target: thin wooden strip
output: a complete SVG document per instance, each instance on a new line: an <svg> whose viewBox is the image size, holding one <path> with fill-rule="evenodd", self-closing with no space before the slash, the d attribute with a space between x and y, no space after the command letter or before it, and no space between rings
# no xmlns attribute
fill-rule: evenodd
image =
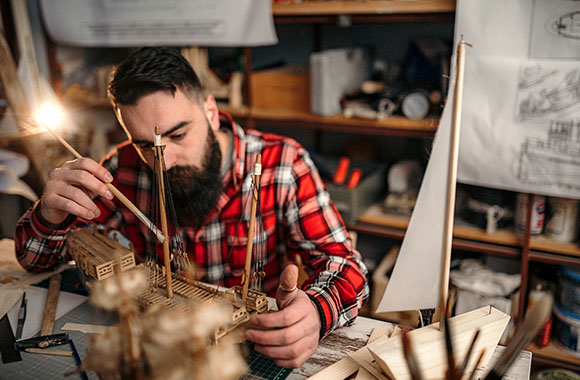
<svg viewBox="0 0 580 380"><path fill-rule="evenodd" d="M28 348L24 350L29 353L42 354L50 355L63 356L72 356L72 351L58 350L41 349L37 348Z"/></svg>
<svg viewBox="0 0 580 380"><path fill-rule="evenodd" d="M107 326L87 324L73 323L68 322L60 330L71 331L79 331L84 333L97 334L101 334L105 332L107 328Z"/></svg>

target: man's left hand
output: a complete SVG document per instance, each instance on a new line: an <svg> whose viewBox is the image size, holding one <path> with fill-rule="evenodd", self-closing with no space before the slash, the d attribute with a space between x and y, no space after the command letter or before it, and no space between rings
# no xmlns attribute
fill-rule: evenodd
<svg viewBox="0 0 580 380"><path fill-rule="evenodd" d="M298 368L312 356L318 347L321 323L317 309L305 292L296 288L298 269L295 265L289 265L284 270L280 279L281 286L278 290L276 298L279 311L255 316L250 319L245 337L247 341L255 342L255 350L274 359L277 365L289 368ZM294 288L291 292L285 291Z"/></svg>

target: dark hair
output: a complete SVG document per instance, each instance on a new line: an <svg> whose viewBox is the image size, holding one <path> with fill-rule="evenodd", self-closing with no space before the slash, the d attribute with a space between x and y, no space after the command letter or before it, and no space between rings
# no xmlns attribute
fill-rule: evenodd
<svg viewBox="0 0 580 380"><path fill-rule="evenodd" d="M176 48L146 47L137 50L119 64L112 74L108 89L109 96L114 106L123 105L135 105L141 97L159 91L167 90L174 94L178 88L187 95L195 97L201 103L204 99L204 92L199 78L189 63Z"/></svg>

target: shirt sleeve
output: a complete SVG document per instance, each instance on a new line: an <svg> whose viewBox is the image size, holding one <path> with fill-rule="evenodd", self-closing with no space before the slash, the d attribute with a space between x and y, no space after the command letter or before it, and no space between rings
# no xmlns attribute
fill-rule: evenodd
<svg viewBox="0 0 580 380"><path fill-rule="evenodd" d="M337 328L351 324L358 315L358 311L369 296L368 271L359 252L355 250L341 217L332 201L316 168L307 152L299 150L292 166L292 182L288 194L285 214L289 230L287 246L291 261L296 254L300 254L303 261L311 271L311 276L302 286L318 310L321 322L320 338L322 339Z"/></svg>
<svg viewBox="0 0 580 380"><path fill-rule="evenodd" d="M14 238L15 242L16 256L21 265L28 271L37 272L48 271L61 264L66 261L64 246L67 233L77 219L73 216L69 217L62 223L58 225L52 225L43 219L40 214L40 200L28 209L24 215L19 220L16 227Z"/></svg>
<svg viewBox="0 0 580 380"><path fill-rule="evenodd" d="M57 225L52 224L42 218L40 211L40 200L31 206L18 221L14 234L16 258L25 270L32 272L40 272L49 271L71 259L66 253L66 239L67 233L76 228L82 227L90 223L104 224L112 220L112 216L120 214L115 203L97 196L94 201L101 211L101 215L93 221L89 221L70 215L61 223ZM113 173L110 163L106 162L102 164Z"/></svg>

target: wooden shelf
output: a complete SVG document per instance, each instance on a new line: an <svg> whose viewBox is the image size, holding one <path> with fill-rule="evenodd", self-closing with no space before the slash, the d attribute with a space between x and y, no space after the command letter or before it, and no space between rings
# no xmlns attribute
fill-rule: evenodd
<svg viewBox="0 0 580 380"><path fill-rule="evenodd" d="M221 106L219 108L239 119L251 119L255 125L284 126L307 128L313 129L366 134L426 138L432 138L437 128L440 119L434 117L418 120L414 120L399 116L394 116L381 120L375 120L352 118L347 118L341 115L326 117L315 115L310 113L280 110L271 110L251 108L233 109Z"/></svg>
<svg viewBox="0 0 580 380"><path fill-rule="evenodd" d="M306 1L299 3L277 3L273 4L273 12L274 16L306 16L347 14L353 15L366 14L396 14L419 13L443 13L455 11L455 0L415 0L411 1L391 0L373 0L369 1Z"/></svg>
<svg viewBox="0 0 580 380"><path fill-rule="evenodd" d="M530 246L532 250L541 252L532 252L530 259L534 261L538 261L549 262L555 264L570 264L580 265L580 246L575 243L561 243L551 240L544 236L531 237ZM509 228L499 230L492 234L487 234L485 230L469 224L463 221L457 220L455 224L453 235L455 239L462 239L490 244L520 248L523 246L523 235L516 233L513 229ZM401 230L403 236L409 222L409 218L405 216L385 213L380 204L375 204L359 217L358 222L372 225L378 227L377 233L380 233L380 228L386 228L388 232L393 229ZM355 225L354 229L358 229Z"/></svg>
<svg viewBox="0 0 580 380"><path fill-rule="evenodd" d="M565 348L557 342L552 340L548 346L544 348L541 348L534 343L530 343L525 349L533 353L533 360L546 365L563 367L575 371L580 371L580 356L574 354L569 350Z"/></svg>

